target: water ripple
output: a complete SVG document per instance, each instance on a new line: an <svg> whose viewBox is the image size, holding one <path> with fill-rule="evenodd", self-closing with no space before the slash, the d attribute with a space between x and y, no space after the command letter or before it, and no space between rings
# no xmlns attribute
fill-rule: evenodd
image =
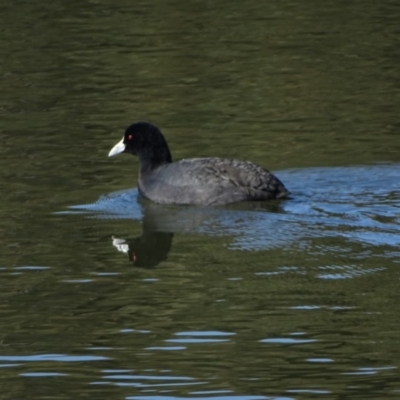
<svg viewBox="0 0 400 400"><path fill-rule="evenodd" d="M196 232L213 236L228 235L232 237L231 249L256 250L292 245L307 247L310 240L333 237L339 237L354 243L358 242L376 246L388 246L397 247L400 243L400 191L398 183L400 164L351 167L299 169L280 171L279 175L292 192L292 198L286 201L254 204L250 203L213 208L166 206L137 202L138 194L136 189L121 191L102 196L95 203L72 206L63 214L84 213L91 218L132 219L136 220L149 219L152 230L163 232ZM321 252L328 251L329 247L320 246Z"/></svg>

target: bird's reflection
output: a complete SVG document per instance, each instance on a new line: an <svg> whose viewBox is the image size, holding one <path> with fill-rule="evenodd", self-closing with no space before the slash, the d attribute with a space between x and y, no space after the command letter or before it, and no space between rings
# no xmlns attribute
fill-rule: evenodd
<svg viewBox="0 0 400 400"><path fill-rule="evenodd" d="M127 254L129 261L131 261L135 267L144 268L153 268L158 266L161 262L166 260L171 247L174 234L169 232L158 232L146 231L144 230L142 235L131 240L120 239L113 237L112 239L112 243L118 250Z"/></svg>
<svg viewBox="0 0 400 400"><path fill-rule="evenodd" d="M279 203L271 202L266 206L262 203L251 203L246 205L236 204L222 209L214 208L190 207L174 205L170 206L160 205L138 198L138 202L140 206L142 217L142 235L131 240L112 236L112 244L117 250L126 254L134 266L144 268L154 268L167 259L168 254L171 249L174 233L195 232L199 233L230 234L237 234L235 227L238 220L252 220L248 212L253 210L252 218L258 214L253 211L262 211L281 212ZM224 225L231 226L230 230L224 229Z"/></svg>
<svg viewBox="0 0 400 400"><path fill-rule="evenodd" d="M172 217L169 213L170 209L154 204L141 204L143 213L142 228L142 234L135 238L126 240L121 238L112 237L112 244L117 250L127 254L129 260L135 267L144 268L155 268L162 262L166 260L171 247L174 234L171 229L168 228L168 224L165 224L166 220L172 222Z"/></svg>

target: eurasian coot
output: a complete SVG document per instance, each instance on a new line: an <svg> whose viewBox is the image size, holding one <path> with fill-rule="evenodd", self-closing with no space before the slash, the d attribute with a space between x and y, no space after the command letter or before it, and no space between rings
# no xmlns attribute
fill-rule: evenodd
<svg viewBox="0 0 400 400"><path fill-rule="evenodd" d="M194 158L173 162L169 148L163 135L157 127L147 122L138 122L131 125L126 129L123 139L110 150L109 157L125 152L133 154L138 156L140 164L139 180L138 184L139 192L142 196L157 203L172 204L219 205L242 201L259 201L271 199L283 198L289 195L288 191L280 180L267 170L251 162L232 159L214 158Z"/></svg>

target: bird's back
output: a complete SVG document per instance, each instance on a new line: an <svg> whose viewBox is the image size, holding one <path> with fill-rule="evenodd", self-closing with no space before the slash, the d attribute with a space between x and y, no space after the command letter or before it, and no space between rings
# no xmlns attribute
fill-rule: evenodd
<svg viewBox="0 0 400 400"><path fill-rule="evenodd" d="M195 158L186 159L173 163L165 164L150 172L141 174L139 178L139 188L143 196L159 203L216 205L242 201L263 200L286 197L289 193L280 180L267 170L251 162L238 160L218 158Z"/></svg>

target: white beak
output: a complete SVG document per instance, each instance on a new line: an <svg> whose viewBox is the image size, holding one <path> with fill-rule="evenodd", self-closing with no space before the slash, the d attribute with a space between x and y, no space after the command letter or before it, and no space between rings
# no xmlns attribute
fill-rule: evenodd
<svg viewBox="0 0 400 400"><path fill-rule="evenodd" d="M126 146L123 142L124 138L122 140L113 147L109 153L108 157L111 157L119 154L125 151Z"/></svg>

